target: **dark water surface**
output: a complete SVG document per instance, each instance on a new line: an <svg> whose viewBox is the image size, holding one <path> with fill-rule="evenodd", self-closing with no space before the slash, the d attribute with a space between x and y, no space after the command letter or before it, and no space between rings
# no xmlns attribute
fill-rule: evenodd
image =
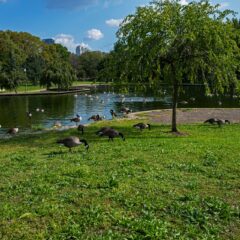
<svg viewBox="0 0 240 240"><path fill-rule="evenodd" d="M57 121L66 126L75 125L68 120L78 114L82 117L81 124L89 123L88 118L94 114L99 114L106 117L106 119L111 119L110 109L114 109L121 116L120 110L123 106L131 108L134 111L140 111L154 109L165 109L171 107L171 97L166 91L160 97L154 97L150 94L138 94L134 93L124 94L118 94L113 92L113 89L105 89L103 90L95 90L91 92L79 94L60 95L26 96L0 97L0 133L5 133L7 128L15 127L19 127L22 132L38 128L49 128L53 126L56 121ZM179 102L179 107L191 108L196 107L225 107L229 108L234 107L240 107L239 98L206 96L198 89L192 89L181 96ZM30 121L25 112L31 112L33 116ZM185 100L187 102L180 103ZM40 111L44 108L44 112Z"/></svg>

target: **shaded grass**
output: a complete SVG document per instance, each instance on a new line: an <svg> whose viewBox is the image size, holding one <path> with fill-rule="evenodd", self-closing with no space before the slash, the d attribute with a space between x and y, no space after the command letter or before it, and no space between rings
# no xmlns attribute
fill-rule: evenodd
<svg viewBox="0 0 240 240"><path fill-rule="evenodd" d="M240 166L239 137L240 125L230 125L222 128L199 125L184 125L180 127L181 131L187 132L189 136L175 136L166 133L170 126L153 125L152 130L139 132L131 127L137 121L120 121L116 121L94 124L88 127L83 137L89 141L90 149L87 153L82 146L74 149L74 153L68 153L68 150L55 144L57 139L71 135L81 135L74 129L63 132L52 132L40 135L26 136L17 136L9 140L1 140L0 163L0 239L185 239L240 239L240 212L239 208L240 196ZM111 125L123 133L126 138L125 142L117 139L110 143L106 138L99 138L93 133L103 125Z"/></svg>

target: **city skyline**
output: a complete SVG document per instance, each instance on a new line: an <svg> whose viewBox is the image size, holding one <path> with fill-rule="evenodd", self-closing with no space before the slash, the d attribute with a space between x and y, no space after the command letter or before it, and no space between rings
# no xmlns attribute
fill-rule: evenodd
<svg viewBox="0 0 240 240"><path fill-rule="evenodd" d="M81 45L92 50L98 50L107 52L111 50L116 40L115 34L121 21L129 14L134 13L137 6L142 6L148 4L149 0L133 0L129 1L123 0L70 0L66 1L62 0L35 0L34 4L29 0L0 0L0 30L7 30L27 32L37 36L42 39L49 38L53 38L57 44L59 43L67 47L69 51L74 52L77 46ZM240 13L240 4L233 0L226 1L222 0L212 0L212 4L221 4L220 9L230 9ZM186 0L181 0L182 5L191 2Z"/></svg>

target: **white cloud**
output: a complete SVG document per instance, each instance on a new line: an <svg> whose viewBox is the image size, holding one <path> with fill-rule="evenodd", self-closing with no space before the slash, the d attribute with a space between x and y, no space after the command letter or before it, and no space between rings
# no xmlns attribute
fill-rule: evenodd
<svg viewBox="0 0 240 240"><path fill-rule="evenodd" d="M181 0L180 3L182 5L188 5L188 1L186 0Z"/></svg>
<svg viewBox="0 0 240 240"><path fill-rule="evenodd" d="M100 30L96 29L90 29L92 30L88 30L87 35L88 33L88 39L94 40L98 40L102 38L103 38L104 35L103 34Z"/></svg>
<svg viewBox="0 0 240 240"><path fill-rule="evenodd" d="M87 49L91 50L90 46L89 45L84 43L84 42L81 43L76 45L83 47L83 48L87 48Z"/></svg>
<svg viewBox="0 0 240 240"><path fill-rule="evenodd" d="M79 45L85 47L89 49L91 49L88 44L82 43L84 42L80 43L76 43L74 38L73 36L68 34L65 34L61 33L63 34L58 34L58 35L54 37L55 43L58 43L66 47L70 52L74 52L75 54L76 48Z"/></svg>
<svg viewBox="0 0 240 240"><path fill-rule="evenodd" d="M108 19L110 20L106 20L106 22L105 22L108 26L113 27L117 27L122 23L123 19Z"/></svg>
<svg viewBox="0 0 240 240"><path fill-rule="evenodd" d="M72 35L64 34L57 34L59 35L55 36L54 41L55 39L55 43L58 43L68 48L69 51L74 52L76 47L76 44L73 36Z"/></svg>

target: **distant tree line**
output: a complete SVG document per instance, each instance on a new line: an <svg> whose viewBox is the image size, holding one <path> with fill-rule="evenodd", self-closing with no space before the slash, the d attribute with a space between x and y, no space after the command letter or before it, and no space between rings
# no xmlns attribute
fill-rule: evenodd
<svg viewBox="0 0 240 240"><path fill-rule="evenodd" d="M105 77L102 73L105 66L105 62L108 56L108 53L97 51L89 51L78 56L69 52L66 48L59 44L47 44L37 37L25 32L4 31L0 31L0 88L17 91L18 86L26 84L46 86L49 90L52 86L56 86L60 89L67 89L72 85L73 81L105 81Z"/></svg>
<svg viewBox="0 0 240 240"><path fill-rule="evenodd" d="M23 84L30 83L34 85L41 85L49 88L54 85L62 89L68 89L76 78L76 74L69 61L70 55L66 48L58 44L47 45L40 39L28 33L22 32L4 31L0 31L0 88L3 88L17 91L17 87Z"/></svg>
<svg viewBox="0 0 240 240"><path fill-rule="evenodd" d="M71 54L70 59L71 64L75 71L77 76L77 79L80 81L88 80L93 81L105 81L104 76L101 76L101 73L103 70L106 57L107 59L108 53L97 51L88 51L78 56L74 54Z"/></svg>

